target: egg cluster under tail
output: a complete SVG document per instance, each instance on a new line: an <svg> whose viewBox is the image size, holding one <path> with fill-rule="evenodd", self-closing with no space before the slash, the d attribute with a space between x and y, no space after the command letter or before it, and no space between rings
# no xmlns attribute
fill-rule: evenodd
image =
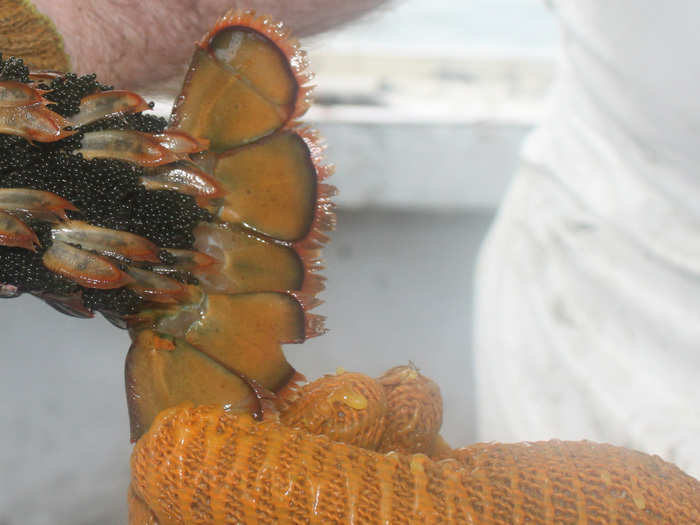
<svg viewBox="0 0 700 525"><path fill-rule="evenodd" d="M152 302L176 302L182 298L186 285L197 280L189 271L178 271L168 250L192 250L194 226L213 217L190 197L174 191L150 192L139 183L140 176L153 164L166 164L182 153L162 147L162 137L167 137L165 119L142 113L151 106L139 95L100 84L92 75L79 77L72 74L30 72L20 59L0 59L0 295L8 298L31 292L61 312L80 317L91 317L98 311L118 325L126 326L128 317Z"/></svg>

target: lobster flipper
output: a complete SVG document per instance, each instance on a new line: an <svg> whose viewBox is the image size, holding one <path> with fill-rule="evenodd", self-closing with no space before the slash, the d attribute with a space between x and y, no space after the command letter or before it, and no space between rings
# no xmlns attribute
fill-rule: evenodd
<svg viewBox="0 0 700 525"><path fill-rule="evenodd" d="M190 269L198 284L189 291L187 300L172 307L157 305L128 320L135 341L127 358L127 392L132 423L132 439L136 439L161 410L187 400L200 404L216 403L260 414L264 400L272 391L278 400L302 378L284 358L281 343L299 343L324 331L322 318L308 312L319 303L315 296L322 288L320 248L327 239L323 232L332 229L335 221L330 200L335 188L322 182L332 171L321 163L322 146L316 134L295 121L308 107L309 82L304 54L279 25L249 12L234 12L224 16L197 45L186 79L173 111L169 130L209 145L207 151L192 152L185 166L175 168L191 175L161 175L159 181L176 180L199 198L213 219L195 227L193 248L209 262ZM196 193L195 185L208 190Z"/></svg>

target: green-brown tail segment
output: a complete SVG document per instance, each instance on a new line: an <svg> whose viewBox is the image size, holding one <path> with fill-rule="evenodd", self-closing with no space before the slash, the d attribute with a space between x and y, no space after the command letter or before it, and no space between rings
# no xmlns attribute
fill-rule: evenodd
<svg viewBox="0 0 700 525"><path fill-rule="evenodd" d="M209 150L195 153L171 171L163 170L151 177L149 184L182 184L204 188L197 197L207 199L205 207L214 220L200 223L194 231L194 249L209 262L190 271L197 280L175 304L158 304L131 317L129 323L134 341L126 362L127 395L132 424L132 439L137 439L161 410L185 401L257 410L267 391L280 394L287 388L293 389L299 376L287 362L281 349L281 343L299 343L324 331L322 318L307 312L319 303L315 297L322 288L320 248L327 239L323 232L332 229L335 221L330 200L335 188L322 182L332 171L321 163L322 147L316 134L296 121L308 108L309 81L304 54L279 25L247 11L227 13L197 45L181 94L176 101L169 129L209 145Z"/></svg>

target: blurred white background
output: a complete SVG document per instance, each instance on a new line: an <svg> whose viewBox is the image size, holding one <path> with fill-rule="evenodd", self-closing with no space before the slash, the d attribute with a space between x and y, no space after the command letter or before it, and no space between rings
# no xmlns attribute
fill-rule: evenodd
<svg viewBox="0 0 700 525"><path fill-rule="evenodd" d="M474 440L473 374L470 351L473 265L477 249L515 167L520 142L537 120L551 78L558 37L555 23L544 4L536 0L431 0L409 0L336 33L304 42L317 72L317 101L308 118L328 140L328 159L338 166L332 182L340 188L338 229L326 251L328 284L319 312L328 316L329 335L286 350L293 363L311 378L339 367L374 374L411 360L440 384L445 398L445 435L452 444L467 444ZM60 315L35 299L24 298L0 302L2 364L0 371L0 525L125 523L130 446L123 380L123 361L130 342L127 335L100 319L85 322Z"/></svg>

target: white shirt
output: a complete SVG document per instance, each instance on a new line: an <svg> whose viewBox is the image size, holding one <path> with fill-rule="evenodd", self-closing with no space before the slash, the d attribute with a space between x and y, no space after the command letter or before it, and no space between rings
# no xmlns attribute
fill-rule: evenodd
<svg viewBox="0 0 700 525"><path fill-rule="evenodd" d="M700 477L700 47L700 3L692 0L660 2L653 0L562 0L552 2L562 26L563 55L547 118L526 143L518 173L483 249L477 280L476 350L480 439L487 440L590 439L610 442L661 455Z"/></svg>

